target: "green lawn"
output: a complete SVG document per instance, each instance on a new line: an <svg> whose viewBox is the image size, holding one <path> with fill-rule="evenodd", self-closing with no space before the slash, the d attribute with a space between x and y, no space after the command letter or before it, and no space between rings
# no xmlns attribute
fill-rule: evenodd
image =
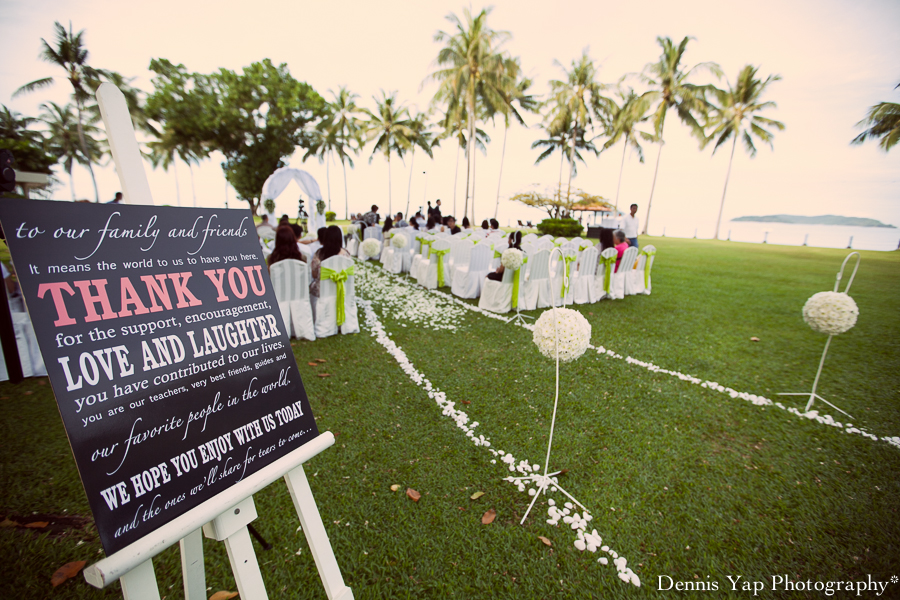
<svg viewBox="0 0 900 600"><path fill-rule="evenodd" d="M402 286L387 300L373 296L385 277L361 267L358 286L385 330L422 376L479 425L473 431L490 439L491 447L476 446L364 327L361 334L293 344L320 430L335 432L336 444L307 464L307 473L345 579L357 598L620 598L659 597L658 578L664 574L676 581L719 581L719 591L731 590L726 575L766 581L781 573L802 581L887 580L899 571L900 448L806 419L772 406L764 407L593 351L561 368L560 406L551 467L567 470L559 482L590 509L593 528L642 580L641 589L620 580L608 554L577 551L570 527L547 525L547 503L542 497L524 526L517 524L532 498L504 480L511 473L491 450L502 450L533 463L543 463L553 399L554 365L535 350L529 330L486 317L440 295ZM803 398L778 399L776 393L809 390L827 336L812 332L799 317L804 301L815 292L829 290L846 251L643 237L658 248L652 295L577 307L593 325L592 344L667 369L803 408ZM857 327L832 341L819 393L854 416L853 424L879 437L900 435L900 310L900 253L865 252L851 292L861 311ZM31 380L18 385L0 384L1 515L23 524L43 514L89 516L87 504L47 380ZM78 577L53 590L49 576L64 562L101 558L99 544L90 524L50 532L0 527L0 556L9 568L0 586L0 598L120 597L119 584L99 592ZM261 517L254 525L275 547L257 551L271 598L326 598L284 485L278 482L254 496ZM222 545L205 541L209 591L236 589ZM179 556L171 548L155 560L162 595L181 598ZM407 486L423 494L418 504L405 497ZM498 515L489 526L480 522L488 508ZM320 368L306 365L317 357L327 360ZM897 596L896 583L882 597ZM844 423L843 415L822 409Z"/></svg>

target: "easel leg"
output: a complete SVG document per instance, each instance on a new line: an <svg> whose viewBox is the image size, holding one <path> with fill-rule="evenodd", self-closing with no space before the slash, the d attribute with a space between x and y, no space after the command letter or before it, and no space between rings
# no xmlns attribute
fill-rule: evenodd
<svg viewBox="0 0 900 600"><path fill-rule="evenodd" d="M266 600L268 597L247 527L247 525L258 517L252 496L245 499L203 527L203 531L206 536L220 541L224 541L229 559L241 598Z"/></svg>
<svg viewBox="0 0 900 600"><path fill-rule="evenodd" d="M183 580L186 600L206 600L206 585L203 553L202 530L198 529L179 541L183 576Z"/></svg>
<svg viewBox="0 0 900 600"><path fill-rule="evenodd" d="M152 560L147 560L121 577L120 580L124 600L159 600L160 598L157 581L155 575Z"/></svg>
<svg viewBox="0 0 900 600"><path fill-rule="evenodd" d="M316 505L302 465L285 474L285 480L313 556L324 587L329 600L353 600L352 589L345 585L335 556Z"/></svg>

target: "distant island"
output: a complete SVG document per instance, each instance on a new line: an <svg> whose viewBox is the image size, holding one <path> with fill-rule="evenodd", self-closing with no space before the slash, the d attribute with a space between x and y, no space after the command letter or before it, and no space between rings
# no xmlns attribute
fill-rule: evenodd
<svg viewBox="0 0 900 600"><path fill-rule="evenodd" d="M874 219L851 217L832 215L810 216L782 215L769 215L767 216L745 216L732 219L732 221L739 222L755 222L821 225L851 226L864 227L896 228L894 225L886 224Z"/></svg>

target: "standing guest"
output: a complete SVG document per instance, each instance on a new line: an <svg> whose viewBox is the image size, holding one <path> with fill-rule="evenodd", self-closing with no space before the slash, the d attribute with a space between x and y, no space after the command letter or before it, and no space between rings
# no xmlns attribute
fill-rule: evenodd
<svg viewBox="0 0 900 600"><path fill-rule="evenodd" d="M626 215L622 220L622 228L631 246L638 247L639 219L635 216L638 209L638 204L631 204L630 209L630 215Z"/></svg>
<svg viewBox="0 0 900 600"><path fill-rule="evenodd" d="M370 211L363 216L363 220L367 226L372 226L378 224L380 220L380 218L377 212L379 207L376 205L372 205Z"/></svg>
<svg viewBox="0 0 900 600"><path fill-rule="evenodd" d="M437 199L434 207L431 212L432 212L431 216L434 218L435 222L440 223L442 222L441 205L441 200Z"/></svg>
<svg viewBox="0 0 900 600"><path fill-rule="evenodd" d="M114 199L106 203L111 204L120 204L123 200L123 196L122 192L117 192L115 195Z"/></svg>
<svg viewBox="0 0 900 600"><path fill-rule="evenodd" d="M614 236L616 243L615 248L617 252L617 256L614 273L618 271L619 265L624 252L630 245L626 237L625 231L620 230L614 231Z"/></svg>
<svg viewBox="0 0 900 600"><path fill-rule="evenodd" d="M463 231L467 231L468 232L472 231L471 226L469 220L467 216L464 216L464 217L462 221L462 227Z"/></svg>
<svg viewBox="0 0 900 600"><path fill-rule="evenodd" d="M282 260L289 259L293 259L306 262L306 259L299 249L297 239L292 229L288 226L280 226L277 230L275 236L275 246L267 261L268 267Z"/></svg>
<svg viewBox="0 0 900 600"><path fill-rule="evenodd" d="M394 222L394 226L398 228L404 228L409 226L409 223L403 219L403 212L398 212L395 217Z"/></svg>
<svg viewBox="0 0 900 600"><path fill-rule="evenodd" d="M385 218L385 223L382 229L383 234L386 240L386 235L393 227L393 222L392 218L389 216Z"/></svg>
<svg viewBox="0 0 900 600"><path fill-rule="evenodd" d="M461 228L456 225L455 218L452 216L448 216L446 219L446 224L448 229L451 234L455 234L461 232Z"/></svg>
<svg viewBox="0 0 900 600"><path fill-rule="evenodd" d="M342 247L343 234L340 228L334 225L328 227L324 235L324 241L322 247L315 252L310 263L311 274L310 291L310 298L314 310L319 296L319 287L321 275L321 262L333 256L338 255L350 257L349 252Z"/></svg>

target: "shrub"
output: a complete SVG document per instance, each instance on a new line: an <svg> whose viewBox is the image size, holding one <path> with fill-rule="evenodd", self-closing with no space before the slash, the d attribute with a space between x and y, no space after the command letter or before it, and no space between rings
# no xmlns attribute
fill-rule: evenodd
<svg viewBox="0 0 900 600"><path fill-rule="evenodd" d="M583 230L583 226L576 220L569 218L564 218L560 219L545 219L536 225L539 232L557 237L572 237L579 236Z"/></svg>
<svg viewBox="0 0 900 600"><path fill-rule="evenodd" d="M326 221L328 222L332 222L336 220L336 213L332 211L328 211L325 213Z"/></svg>

